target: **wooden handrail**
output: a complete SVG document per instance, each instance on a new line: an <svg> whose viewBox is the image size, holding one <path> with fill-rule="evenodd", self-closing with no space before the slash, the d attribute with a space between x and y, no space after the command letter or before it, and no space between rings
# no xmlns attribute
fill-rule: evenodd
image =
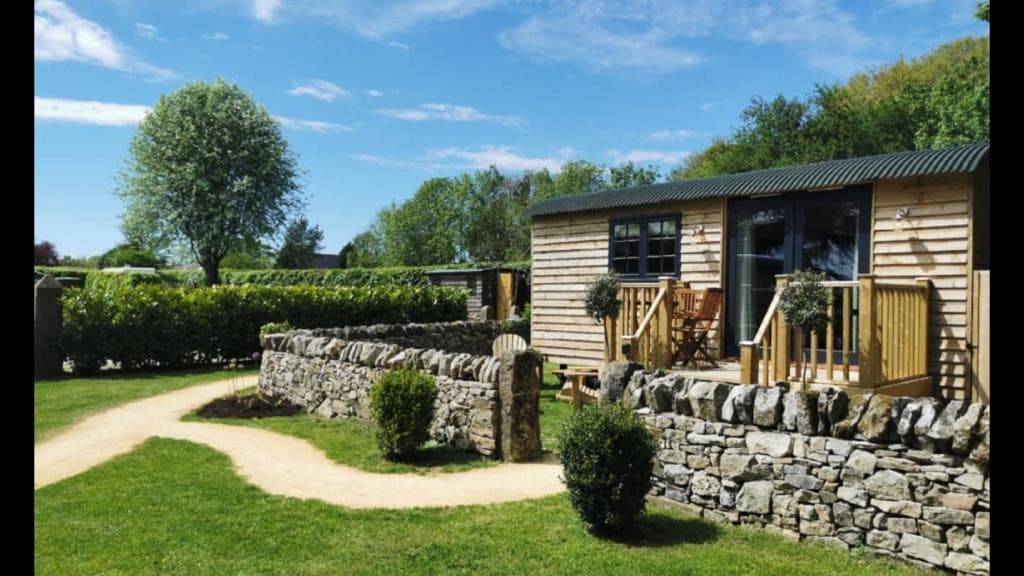
<svg viewBox="0 0 1024 576"><path fill-rule="evenodd" d="M770 327L773 318L780 301L782 291L777 291L774 296L754 338L748 342L742 342L741 344L748 344L759 345L762 341L765 333Z"/></svg>
<svg viewBox="0 0 1024 576"><path fill-rule="evenodd" d="M623 340L633 341L639 339L649 327L651 320L661 304L667 292L666 288L661 288L652 302L647 312L633 335L624 335Z"/></svg>

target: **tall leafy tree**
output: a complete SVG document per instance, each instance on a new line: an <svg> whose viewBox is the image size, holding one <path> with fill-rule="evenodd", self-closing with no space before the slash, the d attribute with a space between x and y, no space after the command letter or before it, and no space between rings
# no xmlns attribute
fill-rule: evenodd
<svg viewBox="0 0 1024 576"><path fill-rule="evenodd" d="M346 260L346 266L351 267L376 267L381 265L383 260L384 245L378 214L378 219L365 231L355 236L350 243L352 248Z"/></svg>
<svg viewBox="0 0 1024 576"><path fill-rule="evenodd" d="M354 244L351 240L343 246L338 255L338 267L342 269L349 268L350 266L348 262L350 256L355 250Z"/></svg>
<svg viewBox="0 0 1024 576"><path fill-rule="evenodd" d="M539 202L553 198L563 196L597 192L608 188L608 183L604 174L605 170L604 166L590 163L582 160L575 160L563 164L557 175L553 177L545 169L533 175L534 187L533 202Z"/></svg>
<svg viewBox="0 0 1024 576"><path fill-rule="evenodd" d="M289 224L285 232L284 240L278 251L275 263L275 268L300 269L312 267L314 257L317 251L322 245L324 234L317 225L311 226L305 217L296 220Z"/></svg>
<svg viewBox="0 0 1024 576"><path fill-rule="evenodd" d="M609 170L609 183L611 188L621 188L654 184L660 176L656 167L652 165L645 167L637 167L630 161L617 167L611 167Z"/></svg>
<svg viewBox="0 0 1024 576"><path fill-rule="evenodd" d="M384 248L383 261L385 265L410 265L437 264L453 262L460 251L463 191L458 183L448 178L435 178L425 181L410 199L381 213L381 225Z"/></svg>
<svg viewBox="0 0 1024 576"><path fill-rule="evenodd" d="M39 265L56 266L60 261L60 259L54 244L48 241L42 241L42 242L35 244L35 257L34 264Z"/></svg>
<svg viewBox="0 0 1024 576"><path fill-rule="evenodd" d="M129 239L145 238L148 246L185 243L205 272L206 285L218 284L220 263L232 248L247 242L257 242L274 236L301 204L295 159L275 119L238 86L219 79L214 83L194 82L169 95L164 95L140 124L130 146L130 161L123 172L117 193L127 204L121 225Z"/></svg>

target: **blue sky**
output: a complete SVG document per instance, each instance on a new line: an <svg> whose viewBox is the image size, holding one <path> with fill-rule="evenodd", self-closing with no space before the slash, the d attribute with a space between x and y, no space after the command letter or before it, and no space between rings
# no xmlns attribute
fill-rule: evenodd
<svg viewBox="0 0 1024 576"><path fill-rule="evenodd" d="M325 231L324 251L335 252L370 223L379 208L411 196L424 179L486 168L491 163L508 172L547 167L554 171L566 160L583 159L608 166L628 161L659 166L663 174L738 124L739 114L754 95L806 96L816 83L837 82L866 67L917 56L948 40L987 33L987 24L973 19L975 0L771 0L744 2L728 0L569 0L565 1L425 0L375 1L283 0L35 0L35 239L54 241L60 253L80 256L100 253L122 240L118 225L122 204L112 193L137 122L160 96L190 81L223 78L238 83L279 119L302 169L308 217Z"/></svg>

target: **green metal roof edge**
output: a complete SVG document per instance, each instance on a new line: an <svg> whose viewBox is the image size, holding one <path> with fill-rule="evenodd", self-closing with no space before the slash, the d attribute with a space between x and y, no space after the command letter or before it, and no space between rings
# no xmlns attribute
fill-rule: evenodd
<svg viewBox="0 0 1024 576"><path fill-rule="evenodd" d="M990 143L984 142L934 150L917 150L783 167L698 179L611 190L582 195L564 196L548 200L528 209L527 214L531 217L653 205L664 202L725 197L738 197L857 184L883 179L957 173L974 173L989 153Z"/></svg>

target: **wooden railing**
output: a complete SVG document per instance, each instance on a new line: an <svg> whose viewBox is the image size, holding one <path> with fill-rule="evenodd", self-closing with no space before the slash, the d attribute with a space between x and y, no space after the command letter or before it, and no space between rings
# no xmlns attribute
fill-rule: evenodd
<svg viewBox="0 0 1024 576"><path fill-rule="evenodd" d="M922 279L913 284L886 284L877 282L872 275L863 275L855 282L822 282L830 290L829 321L822 348L818 333L811 332L808 343L799 329L788 327L778 304L789 277L781 274L777 279L777 291L753 339L740 343L741 383L760 383L768 386L780 381L802 381L806 370L807 383L874 388L884 385L927 378L927 349L929 280ZM858 314L853 313L855 297L859 301ZM804 350L809 352L808 366L804 366ZM820 351L824 351L824 363L819 360ZM835 330L842 330L837 340ZM855 336L857 349L853 350Z"/></svg>
<svg viewBox="0 0 1024 576"><path fill-rule="evenodd" d="M663 276L657 284L620 283L619 298L621 304L618 317L607 320L605 326L608 347L605 360L628 360L640 363L649 368L667 368L671 366L675 351L672 330L674 325L678 327L681 321L680 309L693 309L701 291L688 289L688 283L678 282L673 278Z"/></svg>

